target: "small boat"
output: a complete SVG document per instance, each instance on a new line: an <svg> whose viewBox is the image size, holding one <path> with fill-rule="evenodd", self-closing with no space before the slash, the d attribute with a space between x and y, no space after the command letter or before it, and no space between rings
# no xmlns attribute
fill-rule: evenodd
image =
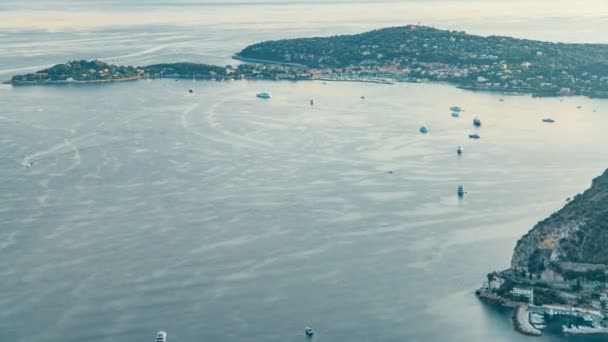
<svg viewBox="0 0 608 342"><path fill-rule="evenodd" d="M504 102L504 99L500 98L502 99L499 99L499 102Z"/></svg>
<svg viewBox="0 0 608 342"><path fill-rule="evenodd" d="M460 155L463 153L463 148L462 146L458 146L457 150L457 154Z"/></svg>
<svg viewBox="0 0 608 342"><path fill-rule="evenodd" d="M476 127L480 127L481 125L481 120L478 118L474 118L473 121L473 125Z"/></svg>
<svg viewBox="0 0 608 342"><path fill-rule="evenodd" d="M546 123L553 123L556 121L550 118L545 118L541 120Z"/></svg>
<svg viewBox="0 0 608 342"><path fill-rule="evenodd" d="M314 99L311 99L310 101L310 105L313 106L314 106Z"/></svg>
<svg viewBox="0 0 608 342"><path fill-rule="evenodd" d="M581 109L583 107L579 105L580 106L575 107L578 109Z"/></svg>
<svg viewBox="0 0 608 342"><path fill-rule="evenodd" d="M456 118L460 117L460 116L459 112L453 112L452 111L451 116Z"/></svg>
<svg viewBox="0 0 608 342"><path fill-rule="evenodd" d="M451 109L450 110L454 111L455 112L461 112L462 110L462 108L458 106L453 106L449 108Z"/></svg>
<svg viewBox="0 0 608 342"><path fill-rule="evenodd" d="M363 100L365 99L365 96L363 96L359 97Z"/></svg>
<svg viewBox="0 0 608 342"><path fill-rule="evenodd" d="M263 92L262 93L258 93L257 92L256 97L264 99L270 99L271 97L269 93Z"/></svg>
<svg viewBox="0 0 608 342"><path fill-rule="evenodd" d="M194 92L193 89L189 89L189 93L193 93Z"/></svg>
<svg viewBox="0 0 608 342"><path fill-rule="evenodd" d="M428 132L428 130L425 126L421 126L419 129L420 133L424 133L423 134Z"/></svg>
<svg viewBox="0 0 608 342"><path fill-rule="evenodd" d="M472 139L480 139L480 135L475 133L473 134L469 134L469 136L468 137Z"/></svg>
<svg viewBox="0 0 608 342"><path fill-rule="evenodd" d="M156 336L156 338L155 342L166 342L167 340L167 333L163 331L159 331Z"/></svg>
<svg viewBox="0 0 608 342"><path fill-rule="evenodd" d="M307 337L313 337L314 335L314 330L310 327L306 326L304 330Z"/></svg>
<svg viewBox="0 0 608 342"><path fill-rule="evenodd" d="M465 193L464 190L463 186L459 184L457 192L458 197L463 197Z"/></svg>

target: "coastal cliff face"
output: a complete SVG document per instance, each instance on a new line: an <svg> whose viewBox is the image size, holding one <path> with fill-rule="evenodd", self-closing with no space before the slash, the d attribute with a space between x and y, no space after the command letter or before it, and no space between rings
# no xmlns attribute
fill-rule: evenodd
<svg viewBox="0 0 608 342"><path fill-rule="evenodd" d="M594 179L590 188L583 193L574 197L566 206L539 223L518 241L513 255L511 264L513 269L527 269L532 273L555 277L555 268L549 265L594 264L608 264L608 169L602 175Z"/></svg>

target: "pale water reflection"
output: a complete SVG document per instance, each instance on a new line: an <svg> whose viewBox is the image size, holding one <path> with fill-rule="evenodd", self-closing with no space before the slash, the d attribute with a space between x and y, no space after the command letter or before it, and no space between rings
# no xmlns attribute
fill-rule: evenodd
<svg viewBox="0 0 608 342"><path fill-rule="evenodd" d="M583 98L546 99L462 91L448 85L291 82L201 82L160 80L75 87L13 87L0 84L0 204L0 341L151 341L158 328L169 331L170 341L304 341L303 326L314 326L317 341L528 341L513 331L507 314L478 302L472 293L488 271L507 267L516 240L539 220L561 207L566 199L585 189L606 167L605 155L608 102ZM485 34L505 34L552 40L605 42L607 10L600 1L580 6L573 2L484 2L478 7L489 15L474 17L457 1L339 4L256 4L224 6L142 1L127 7L111 1L99 7L88 1L61 12L63 23L49 9L66 1L25 2L7 1L0 3L0 77L78 58L100 58L115 63L139 65L170 60L228 64L232 53L251 43L265 39L355 32L416 21ZM459 118L451 117L448 109L455 104L467 109ZM469 194L460 202L456 195L457 184L463 184ZM274 98L260 102L254 94L268 90ZM471 120L476 115L484 121L482 129L474 129ZM559 336L546 336L538 341L566 341ZM473 131L482 135L477 142L466 137ZM423 123L430 129L427 135L417 133ZM464 145L464 155L457 157L456 146ZM546 116L557 120L552 125L541 122Z"/></svg>
<svg viewBox="0 0 608 342"><path fill-rule="evenodd" d="M161 327L170 331L174 340L253 341L300 340L302 325L312 324L322 340L444 341L447 333L453 341L497 340L506 341L526 340L511 330L508 316L494 313L477 301L472 293L487 271L507 267L514 242L533 224L561 206L566 198L582 190L606 167L601 153L608 140L603 128L607 123L608 103L584 98L538 99L520 96L498 101L502 95L462 91L447 85L284 82L198 82L160 80L76 87L4 87L0 94L4 108L1 129L3 152L0 262L6 279L0 286L2 307L0 328L2 340L141 340ZM482 140L468 140L473 114L483 117ZM455 103L467 108L460 118L451 118L448 108ZM254 96L261 88L274 94L270 101L261 101ZM460 202L456 196L456 184L464 184L469 194ZM548 111L557 121L550 126L540 122ZM422 136L416 130L422 120L432 129ZM458 158L454 146L465 145L465 153Z"/></svg>

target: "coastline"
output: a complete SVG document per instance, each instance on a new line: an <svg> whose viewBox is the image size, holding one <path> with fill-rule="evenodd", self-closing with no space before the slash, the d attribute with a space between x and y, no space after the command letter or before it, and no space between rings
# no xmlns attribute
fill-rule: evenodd
<svg viewBox="0 0 608 342"><path fill-rule="evenodd" d="M543 95L528 91L516 91L512 90L508 91L501 89L490 89L470 87L461 86L452 82L430 80L422 82L399 80L390 81L386 80L363 79L341 79L318 77L320 78L294 79L285 79L265 78L261 79L255 78L243 78L249 80L282 81L311 81L334 82L369 83L388 85L392 85L396 83L433 83L449 85L463 90L477 92L499 93L510 96L556 97L567 97L573 95ZM145 79L161 79L158 77L141 77L137 77L105 80L75 81L67 81L63 80L38 82L40 81L13 81L9 80L1 83L4 84L18 86L60 85L67 85L74 84L78 85L87 84L112 83L134 81ZM167 79L190 79L190 77L172 77L166 76ZM213 79L200 77L198 80L203 81L214 81ZM586 95L579 95L590 98L599 98Z"/></svg>
<svg viewBox="0 0 608 342"><path fill-rule="evenodd" d="M36 81L13 81L11 80L3 82L3 84L8 84L17 86L40 85L56 85L79 84L107 83L135 81L143 78L139 76L134 76L136 77L123 78L100 80L78 81L74 80L75 81L58 80L56 81L50 80L42 82Z"/></svg>
<svg viewBox="0 0 608 342"><path fill-rule="evenodd" d="M445 80L436 80L428 79L423 82L412 80L399 79L400 75L394 74L392 78L388 77L380 79L372 79L363 77L359 78L353 77L338 78L334 77L291 78L290 79L264 78L246 77L242 79L251 80L281 81L285 80L298 81L348 82L367 83L390 85L397 83L434 83L450 85L459 89L476 92L498 93L507 96L529 96L542 98L547 97L565 97L580 96L592 99L602 99L608 97L594 96L587 94L574 95L556 94L544 92L536 92L532 90L503 89L469 86ZM110 83L134 81L144 79L159 79L159 77L147 76L135 76L135 77L104 80L74 81L59 80L35 81L15 81L9 80L1 83L4 84L19 86L54 85L81 84L87 84ZM251 59L242 57L235 55L234 58L249 62L261 64L291 66L296 66L299 68L305 68L305 66L297 64L281 63L275 61ZM189 79L189 76L166 76L163 78L180 79ZM201 76L197 78L202 81L214 81L213 78Z"/></svg>
<svg viewBox="0 0 608 342"><path fill-rule="evenodd" d="M376 79L344 79L326 78L320 77L322 78L315 78L309 79L313 81L335 82L347 82L366 83L372 83L390 85L394 84L395 82L390 80Z"/></svg>
<svg viewBox="0 0 608 342"><path fill-rule="evenodd" d="M541 336L542 332L531 325L529 319L529 311L527 305L520 305L513 311L513 321L515 330L525 335L530 336Z"/></svg>

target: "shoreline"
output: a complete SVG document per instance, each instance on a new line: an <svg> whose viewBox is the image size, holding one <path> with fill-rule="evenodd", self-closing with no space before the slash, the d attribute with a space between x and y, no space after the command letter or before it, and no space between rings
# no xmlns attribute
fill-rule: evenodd
<svg viewBox="0 0 608 342"><path fill-rule="evenodd" d="M387 80L377 79L344 79L322 78L312 78L311 81L335 82L345 82L366 83L372 83L379 84L392 85L396 83L397 82Z"/></svg>
<svg viewBox="0 0 608 342"><path fill-rule="evenodd" d="M54 80L49 80L41 82L37 81L13 81L11 80L3 82L3 84L6 84L18 86L39 85L57 85L80 84L110 83L134 81L143 79L143 77L137 76L136 77L122 78L117 79L99 80L80 81L74 80L75 81L60 80L52 81Z"/></svg>
<svg viewBox="0 0 608 342"><path fill-rule="evenodd" d="M528 96L541 98L562 97L585 97L591 99L608 99L604 97L587 95L568 95L537 93L529 90L497 89L480 88L453 83L448 81L428 80L421 82L405 80L401 80L394 78L390 80L376 79L340 79L320 77L313 78L291 79L285 79L244 77L243 80L282 81L312 81L335 82L372 83L376 84L393 85L396 83L414 83L443 84L467 91L486 93L495 93L507 96ZM50 80L46 81L16 81L8 80L1 83L4 84L18 86L59 85L63 85L76 84L76 85L87 84L113 83L134 81L146 79L160 79L160 77L147 77L137 76L135 77L106 80L72 81L59 80L55 81ZM273 61L261 62L263 60L255 60L259 63L280 65L281 64ZM172 79L188 79L191 77L174 77L166 76L163 78ZM203 81L214 81L213 79L201 76L198 80ZM233 79L236 81L240 79Z"/></svg>
<svg viewBox="0 0 608 342"><path fill-rule="evenodd" d="M530 324L529 317L529 311L527 305L520 305L513 311L513 321L515 330L525 335L530 336L542 336L542 331L534 327Z"/></svg>

